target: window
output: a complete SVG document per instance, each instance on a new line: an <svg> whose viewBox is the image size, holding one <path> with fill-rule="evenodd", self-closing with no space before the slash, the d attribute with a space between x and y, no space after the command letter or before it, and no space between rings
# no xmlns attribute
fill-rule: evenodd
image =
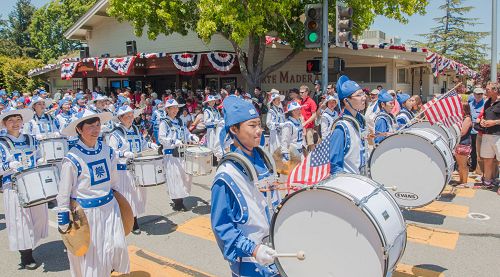
<svg viewBox="0 0 500 277"><path fill-rule="evenodd" d="M357 82L372 83L386 83L386 66L380 66L378 67L351 67L345 68L345 75L349 76L353 80Z"/></svg>
<svg viewBox="0 0 500 277"><path fill-rule="evenodd" d="M408 84L409 82L409 77L408 70L406 69L398 69L398 73L397 78L398 76L397 82L400 83Z"/></svg>

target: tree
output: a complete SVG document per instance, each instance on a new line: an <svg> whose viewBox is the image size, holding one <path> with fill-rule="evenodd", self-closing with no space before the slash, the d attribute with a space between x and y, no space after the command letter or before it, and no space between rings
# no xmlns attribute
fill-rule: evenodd
<svg viewBox="0 0 500 277"><path fill-rule="evenodd" d="M418 46L427 48L446 57L460 62L472 68L477 69L479 65L485 62L485 52L488 47L484 44L480 43L480 40L488 35L488 32L468 31L466 29L479 25L478 18L469 18L465 15L475 7L471 6L463 6L462 0L445 0L445 3L439 7L445 13L443 17L433 18L438 25L430 30L432 32L425 34L420 34L420 36L425 38L427 42L415 42Z"/></svg>
<svg viewBox="0 0 500 277"><path fill-rule="evenodd" d="M194 31L204 40L208 42L214 34L221 35L230 41L239 59L240 70L249 88L260 86L262 78L278 69L304 49L304 28L301 19L306 4L319 2L320 1L282 0L244 0L240 1L226 0L175 0L171 1L157 0L110 0L109 13L120 21L130 21L134 27L136 35L141 36L146 26L148 38L154 40L160 34L168 35L175 32L185 35L190 31ZM347 0L348 4L354 8L354 32L358 34L370 26L376 15L382 15L406 23L405 15L411 15L415 13L424 14L428 0L374 0L370 1L360 0ZM291 49L287 57L273 65L263 68L263 62L266 49L265 36L270 34L276 36L288 42ZM329 21L332 26L335 19L335 1L330 1L329 14Z"/></svg>
<svg viewBox="0 0 500 277"><path fill-rule="evenodd" d="M0 32L1 38L4 42L5 46L11 46L3 51L8 51L10 56L23 56L34 57L36 53L36 49L32 46L28 28L31 22L31 19L36 9L32 4L30 0L18 0L15 5L15 9L10 13L6 22L4 22L4 26Z"/></svg>
<svg viewBox="0 0 500 277"><path fill-rule="evenodd" d="M97 1L95 0L53 0L36 11L33 16L29 31L33 45L38 49L37 57L47 62L51 59L55 59L67 53L80 47L80 42L66 39L63 34L70 27Z"/></svg>
<svg viewBox="0 0 500 277"><path fill-rule="evenodd" d="M3 80L0 80L5 88L9 91L17 90L20 91L31 91L43 84L40 78L35 77L31 78L27 76L29 70L43 66L43 62L40 60L30 58L22 57L17 57L13 58L9 57L0 57L0 75Z"/></svg>

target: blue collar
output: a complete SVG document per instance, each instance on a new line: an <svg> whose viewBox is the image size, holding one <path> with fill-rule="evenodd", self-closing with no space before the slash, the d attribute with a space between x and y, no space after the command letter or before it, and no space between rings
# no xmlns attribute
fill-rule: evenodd
<svg viewBox="0 0 500 277"><path fill-rule="evenodd" d="M333 111L328 108L324 111L324 112L333 117L336 117L337 116L337 112L335 111Z"/></svg>
<svg viewBox="0 0 500 277"><path fill-rule="evenodd" d="M255 169L259 180L260 180L269 176L270 176L270 174L269 170L265 164L264 160L256 149L252 149L252 156L250 156L243 151L232 144L230 147L230 151L233 152L243 155L251 162Z"/></svg>
<svg viewBox="0 0 500 277"><path fill-rule="evenodd" d="M292 117L289 117L288 120L293 123L296 127L300 127L301 125L300 121L299 120Z"/></svg>
<svg viewBox="0 0 500 277"><path fill-rule="evenodd" d="M98 140L95 148L89 148L80 140L73 146L83 153L87 155L95 155L99 154L102 149L102 145L101 141Z"/></svg>

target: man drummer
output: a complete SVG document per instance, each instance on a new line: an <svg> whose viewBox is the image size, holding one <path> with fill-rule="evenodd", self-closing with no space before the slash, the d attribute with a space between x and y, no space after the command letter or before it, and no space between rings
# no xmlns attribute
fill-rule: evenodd
<svg viewBox="0 0 500 277"><path fill-rule="evenodd" d="M297 102L293 101L288 103L287 110L287 120L283 126L282 133L281 141L281 145L282 161L286 163L290 161L291 157L290 156L290 149L292 145L296 149L297 153L294 153L300 155L300 158L303 158L304 139L303 126L301 119L301 110L302 106Z"/></svg>
<svg viewBox="0 0 500 277"><path fill-rule="evenodd" d="M187 211L187 209L184 205L183 200L190 195L192 183L192 176L187 174L185 172L183 163L180 156L179 148L188 143L199 143L199 138L195 135L191 134L181 120L176 117L180 107L184 106L184 104L178 104L175 99L168 99L165 103L166 114L167 114L166 118L161 121L158 134L159 140L163 147L164 164L166 175L166 181L169 195L173 203L173 209L176 211Z"/></svg>
<svg viewBox="0 0 500 277"><path fill-rule="evenodd" d="M60 177L59 192L57 197L58 209L58 222L59 230L63 235L70 231L70 213L76 204L83 209L90 229L90 243L84 256L76 256L71 251L67 252L70 264L71 275L75 277L86 276L108 276L113 271L124 273L129 273L129 260L124 228L122 221L124 216L120 211L118 199L114 197L113 190L117 190L120 181L117 170L118 156L114 150L98 139L101 131L101 125L112 119L112 113L106 112L97 114L87 109L75 114L74 120L62 130L62 135L78 137L77 144L71 149L63 160Z"/></svg>
<svg viewBox="0 0 500 277"><path fill-rule="evenodd" d="M38 96L34 96L31 101L30 108L34 110L34 115L32 119L25 126L25 133L35 135L38 140L49 137L59 137L60 135L55 119L49 114L45 113L47 100L42 98Z"/></svg>
<svg viewBox="0 0 500 277"><path fill-rule="evenodd" d="M0 171L0 175L3 175L3 194L6 224L8 236L8 243L10 251L19 251L21 256L20 269L35 270L38 266L37 262L33 259L32 251L41 239L46 238L48 234L48 207L46 203L26 208L22 208L19 201L20 197L17 191L13 186L12 178L14 173L29 169L36 167L38 163L43 163L41 152L37 147L37 142L33 135L21 134L21 129L33 116L33 111L29 109L18 110L10 108L3 111L0 117L0 127L6 128L7 134L0 139L0 150L2 158L2 165Z"/></svg>
<svg viewBox="0 0 500 277"><path fill-rule="evenodd" d="M146 200L147 196L145 187L140 187L135 184L135 178L131 171L127 170L127 162L133 160L136 155L147 149L152 149L156 150L160 147L154 143L150 143L146 142L138 127L133 124L134 118L134 110L127 105L117 109L116 117L120 122L112 131L109 138L109 146L115 150L119 157L119 161L117 168L119 175L119 182L117 190L125 197L130 204L134 215L134 225L132 233L137 234L141 233L138 223L137 217L145 212ZM150 173L155 175L155 172Z"/></svg>
<svg viewBox="0 0 500 277"><path fill-rule="evenodd" d="M266 121L266 125L269 130L269 151L271 154L275 152L275 150L280 148L281 142L281 131L285 124L285 115L283 109L282 102L285 98L285 96L280 94L278 90L272 88L269 98L268 105L270 106L267 117Z"/></svg>
<svg viewBox="0 0 500 277"><path fill-rule="evenodd" d="M227 135L233 138L233 143L230 148L231 153L226 155L217 170L212 186L211 203L211 225L218 245L225 259L229 261L232 276L279 276L274 263L274 256L277 252L265 244L265 239L269 236L270 221L273 211L273 205L279 203L278 194L273 191L268 195L261 192L261 188L269 188L268 184L272 181L274 169L268 161L273 158L267 156L258 146L260 142L262 131L259 115L252 104L235 96L229 96L224 101L224 114L225 126L220 137L222 145Z"/></svg>
<svg viewBox="0 0 500 277"><path fill-rule="evenodd" d="M337 83L337 92L339 97L341 109L344 109L340 119L334 127L333 133L330 137L330 173L333 175L342 172L357 174L361 174L366 162L365 154L366 148L366 140L365 136L366 126L365 119L361 112L365 109L366 101L366 95L358 84L344 75L340 77Z"/></svg>
<svg viewBox="0 0 500 277"><path fill-rule="evenodd" d="M159 143L158 136L159 124L160 126L161 121L165 119L166 117L166 112L164 108L164 103L160 100L158 99L154 100L154 101L156 108L153 112L152 115L151 121L153 125L153 136L156 143Z"/></svg>
<svg viewBox="0 0 500 277"><path fill-rule="evenodd" d="M397 100L401 108L399 112L396 117L396 120L399 128L401 128L407 124L412 120L414 116L412 110L415 103L415 99L411 98L409 94L403 93L399 93L401 94L397 94Z"/></svg>
<svg viewBox="0 0 500 277"><path fill-rule="evenodd" d="M374 141L377 145L382 141L388 136L394 133L395 129L397 125L394 117L391 112L393 110L395 103L394 97L385 90L383 90L379 93L378 102L380 110L376 116L374 122L375 126L374 131L375 129L375 135Z"/></svg>

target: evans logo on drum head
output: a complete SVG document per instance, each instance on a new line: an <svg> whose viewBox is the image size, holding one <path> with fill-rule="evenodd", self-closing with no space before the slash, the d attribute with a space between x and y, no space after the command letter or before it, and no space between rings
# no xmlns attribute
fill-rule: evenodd
<svg viewBox="0 0 500 277"><path fill-rule="evenodd" d="M52 183L53 181L53 179L51 178L46 178L45 181L46 185L48 183Z"/></svg>
<svg viewBox="0 0 500 277"><path fill-rule="evenodd" d="M416 200L418 199L418 195L415 194L410 192L397 192L396 194L395 192L395 197L396 197L403 200Z"/></svg>

